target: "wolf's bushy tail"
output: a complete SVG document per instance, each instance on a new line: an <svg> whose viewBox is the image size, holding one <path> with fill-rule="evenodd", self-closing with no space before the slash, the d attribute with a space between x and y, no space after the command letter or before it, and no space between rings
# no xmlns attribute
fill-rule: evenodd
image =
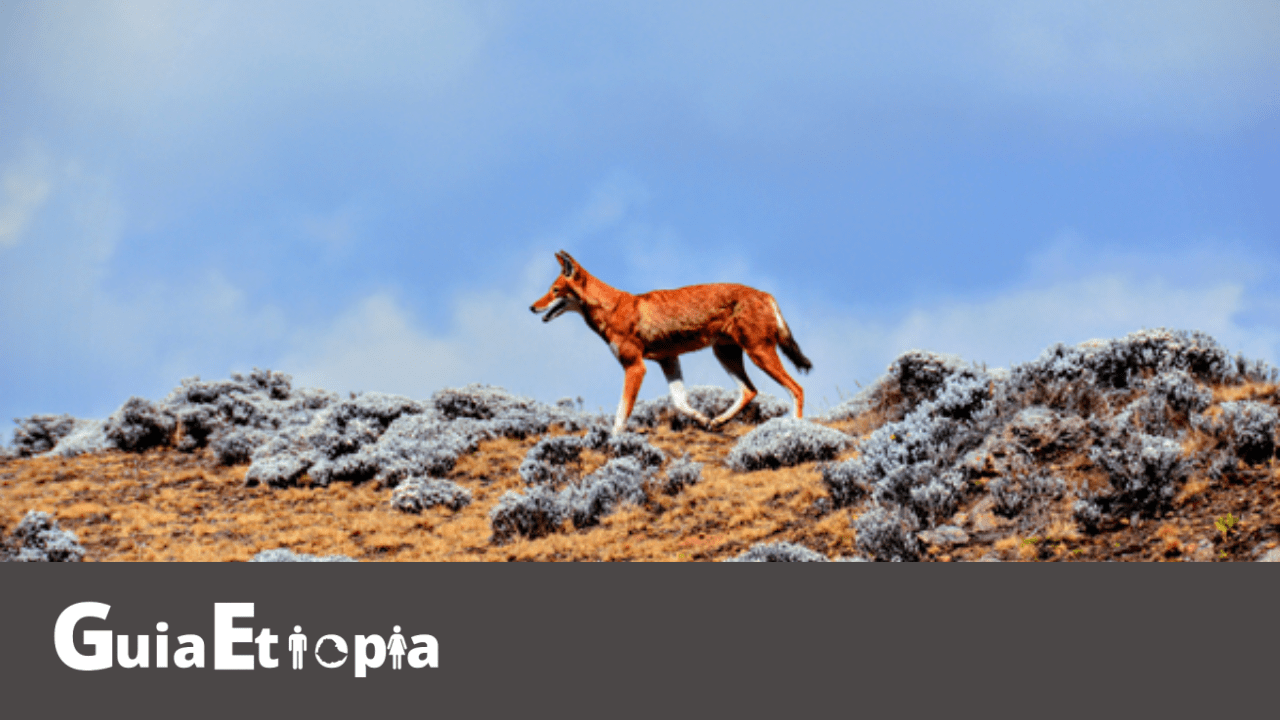
<svg viewBox="0 0 1280 720"><path fill-rule="evenodd" d="M774 305L779 322L779 346L787 357L801 373L808 373L812 368L812 362L804 355L777 307L775 300Z"/></svg>
<svg viewBox="0 0 1280 720"><path fill-rule="evenodd" d="M780 339L779 345L785 355L795 366L801 373L808 373L812 368L812 363L803 353L792 335L788 331Z"/></svg>

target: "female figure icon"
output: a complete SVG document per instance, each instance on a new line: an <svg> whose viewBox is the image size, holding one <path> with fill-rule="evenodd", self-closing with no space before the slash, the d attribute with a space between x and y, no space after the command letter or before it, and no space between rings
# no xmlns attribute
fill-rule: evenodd
<svg viewBox="0 0 1280 720"><path fill-rule="evenodd" d="M388 651L392 658L393 669L397 670L402 668L402 659L405 653L407 646L405 639L400 633L401 627L397 624L393 629L394 634L390 638L388 642Z"/></svg>

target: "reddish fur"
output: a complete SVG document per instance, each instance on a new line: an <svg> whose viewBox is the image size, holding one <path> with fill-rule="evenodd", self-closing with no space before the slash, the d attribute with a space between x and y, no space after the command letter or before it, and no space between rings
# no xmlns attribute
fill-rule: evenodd
<svg viewBox="0 0 1280 720"><path fill-rule="evenodd" d="M743 369L739 376L747 378L742 362L742 350L760 368L791 392L796 402L796 417L802 416L803 390L784 369L775 349L781 344L799 368L807 370L809 365L784 324L780 327L770 294L739 284L704 284L634 295L611 287L585 270L566 253L557 253L565 271L556 278L547 294L534 303L530 310L541 312L562 296L578 302L586 323L616 350L617 357L626 371L621 413L624 420L631 412L645 374L644 359L662 361L711 346L724 364ZM748 378L742 406L757 395Z"/></svg>

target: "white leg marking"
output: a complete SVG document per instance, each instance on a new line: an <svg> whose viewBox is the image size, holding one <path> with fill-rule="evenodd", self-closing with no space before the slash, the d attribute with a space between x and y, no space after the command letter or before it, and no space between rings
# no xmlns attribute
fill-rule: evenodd
<svg viewBox="0 0 1280 720"><path fill-rule="evenodd" d="M678 410L687 414L697 416L701 414L692 408L688 401L688 396L681 380L676 380L669 383L672 400L674 405Z"/></svg>
<svg viewBox="0 0 1280 720"><path fill-rule="evenodd" d="M622 399L621 399L616 413L613 434L619 434L625 431L627 416L625 412L626 402L626 391L624 386Z"/></svg>
<svg viewBox="0 0 1280 720"><path fill-rule="evenodd" d="M689 404L688 397L682 381L682 373L678 358L673 358L660 363L669 385L672 402L677 411L694 418L705 426L708 422L707 418Z"/></svg>
<svg viewBox="0 0 1280 720"><path fill-rule="evenodd" d="M714 424L722 424L731 418L743 408L747 401L747 386L741 380L737 380L740 393L739 397L733 405L713 421Z"/></svg>

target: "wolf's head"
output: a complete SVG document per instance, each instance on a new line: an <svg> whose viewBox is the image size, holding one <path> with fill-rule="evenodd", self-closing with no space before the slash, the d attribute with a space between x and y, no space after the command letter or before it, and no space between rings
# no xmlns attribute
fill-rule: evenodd
<svg viewBox="0 0 1280 720"><path fill-rule="evenodd" d="M582 312L581 292L586 273L570 255L562 250L555 255L562 267L562 272L553 282L548 292L532 304L530 310L536 314L545 313L542 321L547 322L569 311Z"/></svg>

